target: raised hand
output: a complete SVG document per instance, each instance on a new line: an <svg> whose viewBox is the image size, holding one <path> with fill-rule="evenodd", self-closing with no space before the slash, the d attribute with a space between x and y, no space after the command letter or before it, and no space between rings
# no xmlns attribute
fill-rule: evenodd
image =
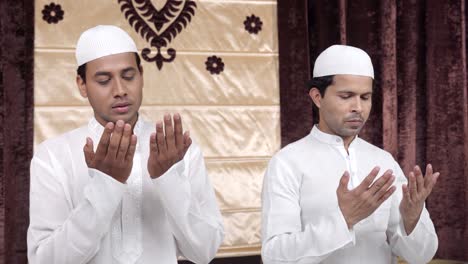
<svg viewBox="0 0 468 264"><path fill-rule="evenodd" d="M414 170L408 174L408 184L404 184L402 187L403 194L403 198L400 204L400 211L407 234L410 234L413 230L418 222L426 200L435 185L440 174L439 172L434 172L431 164L426 165L426 172L423 178L422 172L419 166L415 166Z"/></svg>
<svg viewBox="0 0 468 264"><path fill-rule="evenodd" d="M173 165L183 159L184 156L192 142L188 131L184 133L183 130L181 117L177 112L172 119L170 114L166 114L164 117L164 130L163 127L163 122L156 122L156 133L152 133L150 137L150 154L148 160L148 172L152 178L157 178L165 173Z"/></svg>
<svg viewBox="0 0 468 264"><path fill-rule="evenodd" d="M346 170L340 181L337 191L338 203L349 229L354 226L354 225L370 215L385 201L392 195L396 188L392 185L395 179L391 170L386 171L381 177L372 184L381 168L375 167L361 183L361 184L352 190L349 190L347 186L350 178L349 174Z"/></svg>
<svg viewBox="0 0 468 264"><path fill-rule="evenodd" d="M137 139L135 135L132 135L132 129L130 124L125 124L122 120L118 120L115 125L111 122L107 123L96 150L94 153L93 143L92 139L88 138L83 150L88 167L96 169L112 177L116 180L122 183L125 183L131 172L133 164L133 157L135 152Z"/></svg>

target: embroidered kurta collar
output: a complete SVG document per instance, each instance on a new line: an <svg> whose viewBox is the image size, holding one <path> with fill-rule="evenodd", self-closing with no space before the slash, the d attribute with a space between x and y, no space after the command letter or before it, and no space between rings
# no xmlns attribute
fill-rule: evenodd
<svg viewBox="0 0 468 264"><path fill-rule="evenodd" d="M334 135L323 132L318 128L318 125L314 125L310 133L311 136L320 141L326 144L336 146L342 146L343 148L344 144L343 139L339 136ZM349 147L352 147L357 141L358 136L356 136L351 143Z"/></svg>

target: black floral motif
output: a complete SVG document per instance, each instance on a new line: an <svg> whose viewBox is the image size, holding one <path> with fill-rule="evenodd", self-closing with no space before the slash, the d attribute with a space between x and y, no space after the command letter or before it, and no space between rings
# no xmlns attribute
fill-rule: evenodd
<svg viewBox="0 0 468 264"><path fill-rule="evenodd" d="M157 10L151 0L117 0L121 7L121 11L130 24L140 36L146 40L149 44L157 50L156 54L153 57L150 48L144 48L141 53L143 59L149 62L155 62L158 69L161 70L164 63L169 63L175 60L176 54L176 50L169 47L170 42L184 29L187 27L195 13L197 6L194 0L167 0L162 9ZM162 47L167 48L166 52L168 56L165 56L162 51ZM153 24L154 28L149 25Z"/></svg>
<svg viewBox="0 0 468 264"><path fill-rule="evenodd" d="M260 31L261 31L263 23L262 22L259 17L258 17L253 14L249 17L250 16L247 16L245 21L244 22L245 30L249 32L251 34L256 34Z"/></svg>
<svg viewBox="0 0 468 264"><path fill-rule="evenodd" d="M56 3L52 2L48 5L45 5L43 10L42 11L43 16L43 20L50 24L53 23L57 24L60 20L63 20L64 12L59 4L54 4Z"/></svg>
<svg viewBox="0 0 468 264"><path fill-rule="evenodd" d="M211 56L209 58L208 56L206 63L205 61L206 66L206 69L212 74L220 74L224 69L224 64L221 58L220 58L216 56Z"/></svg>

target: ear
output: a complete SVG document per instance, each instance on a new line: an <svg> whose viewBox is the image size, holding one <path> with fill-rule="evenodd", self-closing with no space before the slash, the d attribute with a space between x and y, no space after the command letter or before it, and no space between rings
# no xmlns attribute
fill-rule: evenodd
<svg viewBox="0 0 468 264"><path fill-rule="evenodd" d="M76 83L82 97L87 98L87 91L86 84L82 78L80 77L82 76L77 75L76 79Z"/></svg>
<svg viewBox="0 0 468 264"><path fill-rule="evenodd" d="M321 105L321 101L322 97L320 92L317 88L313 87L312 87L309 92L309 95L315 105L320 109Z"/></svg>

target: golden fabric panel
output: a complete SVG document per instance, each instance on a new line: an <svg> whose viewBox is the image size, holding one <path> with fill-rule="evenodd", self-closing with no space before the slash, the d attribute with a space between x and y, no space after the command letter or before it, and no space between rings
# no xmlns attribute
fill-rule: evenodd
<svg viewBox="0 0 468 264"><path fill-rule="evenodd" d="M260 211L248 211L244 212L238 211L240 212L223 213L225 229L226 232L223 244L219 252L221 255L230 256L259 254L261 246L260 238L261 234L261 215Z"/></svg>
<svg viewBox="0 0 468 264"><path fill-rule="evenodd" d="M277 38L276 11L276 2L266 1L196 1L197 7L190 23L176 37L169 46L179 51L213 51L252 52L265 52L270 53L278 51ZM51 2L47 0L36 0L36 7L36 22L35 44L36 48L58 48L73 49L81 32L99 23L119 26L130 34L135 41L139 49L150 46L129 24L120 10L120 5L115 1L100 1L98 6L94 0L66 1L59 1L65 12L65 19L56 25L49 25L43 22L41 10L43 6ZM250 35L244 28L244 19L252 14L261 17L264 29L256 35Z"/></svg>
<svg viewBox="0 0 468 264"><path fill-rule="evenodd" d="M261 201L260 201L263 177L269 158L262 159L239 159L235 160L213 159L207 159L206 163L207 169L215 189L221 211L225 213L241 210L259 210L261 206Z"/></svg>
<svg viewBox="0 0 468 264"><path fill-rule="evenodd" d="M147 120L155 122L162 119L165 112L173 113L177 111L182 114L185 129L190 131L192 136L202 148L205 157L209 158L216 157L234 158L245 157L269 157L279 149L279 107L248 107L244 106L238 107L197 107L193 106L181 108L182 107L147 107L143 106L140 110L141 115ZM87 123L92 115L92 107L35 107L35 142L40 143L45 139L53 137Z"/></svg>
<svg viewBox="0 0 468 264"><path fill-rule="evenodd" d="M212 181L225 223L226 237L217 257L251 255L260 254L260 195L264 171L270 158L280 147L278 56L276 1L262 0L199 0L192 20L167 46L177 51L175 60L158 69L154 62L142 61L145 81L143 103L140 113L145 119L155 122L167 112L178 112L182 114L184 126L201 147L205 156L208 173ZM49 24L42 19L42 10L50 1L36 0L35 5L35 115L34 127L36 144L87 123L93 112L86 99L82 98L75 84L76 68L74 53L75 44L82 31L98 24L113 24L121 27L133 37L140 50L151 47L128 23L117 1L97 1L85 0L81 1L65 0L58 3L65 12L64 19L55 24ZM248 33L244 26L245 17L252 15L259 17L262 22L262 29L256 34ZM224 70L214 75L208 71L205 63L210 56L218 56L224 64ZM163 5L165 0L151 0L156 7ZM153 57L156 49L152 48ZM166 56L166 49L161 52Z"/></svg>
<svg viewBox="0 0 468 264"><path fill-rule="evenodd" d="M82 97L80 94L76 84L76 72L77 68L74 53L71 52L64 56L64 53L54 50L47 52L36 51L35 50L34 91L35 106L65 106L88 105L88 100Z"/></svg>
<svg viewBox="0 0 468 264"><path fill-rule="evenodd" d="M154 64L143 62L145 83L143 105L279 105L278 74L277 76L278 60L277 56L255 56L244 54L236 55L232 54L221 55L226 67L222 74L213 76L206 70L205 62L208 55L193 53L178 54L176 61L164 65L163 71L159 72ZM47 50L38 50L35 54L35 106L46 106L88 105L87 100L82 98L75 83L76 77L76 65L73 51Z"/></svg>
<svg viewBox="0 0 468 264"><path fill-rule="evenodd" d="M164 112L170 112L179 111L184 117L185 126L190 129L193 136L202 147L205 157L229 157L233 158L244 157L269 157L279 149L280 145L279 107L275 106L271 107L251 107L247 106L235 107L216 107L205 106L201 107L185 107L181 112L180 108L156 107L142 107L141 112L143 116L154 121L158 118L161 120Z"/></svg>

